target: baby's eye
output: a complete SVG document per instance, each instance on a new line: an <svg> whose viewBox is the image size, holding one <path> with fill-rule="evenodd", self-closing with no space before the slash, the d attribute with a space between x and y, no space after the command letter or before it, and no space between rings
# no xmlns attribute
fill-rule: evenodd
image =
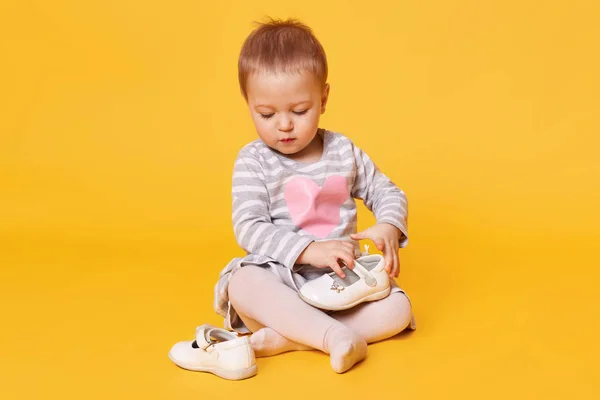
<svg viewBox="0 0 600 400"><path fill-rule="evenodd" d="M293 113L297 115L301 115L305 114L308 110L307 108L306 110L300 111L293 111Z"/></svg>
<svg viewBox="0 0 600 400"><path fill-rule="evenodd" d="M271 118L274 114L275 113L267 114L261 114L263 113L260 114L262 118L267 119Z"/></svg>

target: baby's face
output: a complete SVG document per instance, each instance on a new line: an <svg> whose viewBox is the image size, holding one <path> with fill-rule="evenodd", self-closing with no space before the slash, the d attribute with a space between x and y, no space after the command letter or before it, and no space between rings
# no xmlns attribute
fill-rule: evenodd
<svg viewBox="0 0 600 400"><path fill-rule="evenodd" d="M317 134L320 116L325 110L329 89L328 84L325 89L312 73L305 72L300 74L281 74L264 73L254 74L248 77L247 84L248 104L252 118L259 136L266 145L291 158L311 155L303 153L315 147L310 145Z"/></svg>

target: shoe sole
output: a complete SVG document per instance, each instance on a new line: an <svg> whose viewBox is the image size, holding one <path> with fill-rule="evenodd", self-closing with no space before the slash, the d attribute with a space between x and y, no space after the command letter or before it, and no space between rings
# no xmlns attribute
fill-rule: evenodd
<svg viewBox="0 0 600 400"><path fill-rule="evenodd" d="M301 292L298 293L301 299L314 307L326 310L333 311L339 311L349 309L358 305L364 302L376 301L384 298L388 296L392 288L388 286L385 290L378 292L374 293L363 298L357 300L352 303L339 306L331 306L317 303L303 296Z"/></svg>
<svg viewBox="0 0 600 400"><path fill-rule="evenodd" d="M206 372L211 373L220 377L224 379L231 380L241 380L249 378L255 376L257 373L257 366L255 365L251 366L251 367L238 370L230 370L218 368L195 366L180 363L174 359L170 352L169 355L169 359L179 367L187 370L199 372Z"/></svg>

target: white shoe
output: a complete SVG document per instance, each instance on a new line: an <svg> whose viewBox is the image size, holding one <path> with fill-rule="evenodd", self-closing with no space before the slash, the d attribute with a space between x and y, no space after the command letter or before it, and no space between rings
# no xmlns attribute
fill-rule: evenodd
<svg viewBox="0 0 600 400"><path fill-rule="evenodd" d="M379 300L388 296L391 290L388 273L384 269L385 265L383 257L377 254L363 256L355 260L353 270L343 267L346 276L343 280L333 272L320 277L304 284L299 291L299 295L304 301L313 306L322 309L335 311L349 309L363 302Z"/></svg>
<svg viewBox="0 0 600 400"><path fill-rule="evenodd" d="M239 380L248 378L257 374L257 368L255 361L255 356L247 337L238 337L235 333L206 324L196 328L196 340L179 342L172 347L169 353L169 357L176 365L187 370L208 372L229 380Z"/></svg>

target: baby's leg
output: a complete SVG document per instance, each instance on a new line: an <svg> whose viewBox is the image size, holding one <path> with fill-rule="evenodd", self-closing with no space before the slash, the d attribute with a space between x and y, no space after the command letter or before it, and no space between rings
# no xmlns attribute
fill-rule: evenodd
<svg viewBox="0 0 600 400"><path fill-rule="evenodd" d="M335 312L331 316L362 336L367 343L372 343L389 338L403 331L410 324L412 317L412 312L410 302L405 294L396 292L383 299L376 301L361 304L351 309L342 311Z"/></svg>
<svg viewBox="0 0 600 400"><path fill-rule="evenodd" d="M228 289L230 301L245 323L244 316L248 322L270 327L275 331L295 342L329 353L332 367L338 373L344 372L366 357L367 348L366 343L359 335L341 323L307 304L299 298L296 292L282 283L276 275L260 267L252 266L245 266L232 275Z"/></svg>
<svg viewBox="0 0 600 400"><path fill-rule="evenodd" d="M241 314L239 310L236 310L238 314L248 329L253 332L250 338L250 342L256 357L267 357L291 351L305 351L312 350L314 348L291 341L271 328L264 326L245 315Z"/></svg>
<svg viewBox="0 0 600 400"><path fill-rule="evenodd" d="M330 316L343 323L354 331L360 334L367 343L373 343L393 336L403 331L411 323L412 315L410 303L407 297L402 293L393 293L389 296L379 301L365 303L348 310L333 313ZM269 356L296 350L305 350L303 346L288 339L284 336L270 328L259 326L256 341L259 356ZM251 325L246 324L253 331Z"/></svg>

